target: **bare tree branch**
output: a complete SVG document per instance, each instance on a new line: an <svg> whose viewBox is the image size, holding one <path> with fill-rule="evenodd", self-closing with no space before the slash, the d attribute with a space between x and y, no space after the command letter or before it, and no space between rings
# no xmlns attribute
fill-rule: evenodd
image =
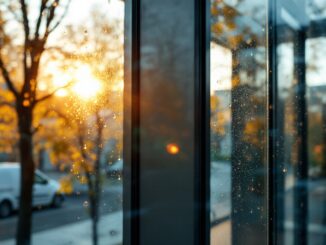
<svg viewBox="0 0 326 245"><path fill-rule="evenodd" d="M84 130L83 124L78 124L77 129L78 130L77 137L77 143L79 147L80 153L82 157L81 165L85 173L88 185L89 190L93 190L93 184L91 176L89 169L89 165L87 165L87 162L89 162L90 158L85 149L85 145Z"/></svg>
<svg viewBox="0 0 326 245"><path fill-rule="evenodd" d="M66 88L70 87L72 84L72 82L69 83L64 86L62 86L56 89L50 93L39 98L34 101L34 105L35 105L40 102L44 101L51 98L52 97L59 91Z"/></svg>
<svg viewBox="0 0 326 245"><path fill-rule="evenodd" d="M24 77L24 82L23 87L21 91L21 94L23 94L27 91L29 90L30 84L28 80L27 81L28 67L28 62L27 62L29 50L30 41L29 38L30 31L29 24L27 9L27 4L26 6L25 0L20 0L21 8L23 19L23 23L25 36L24 47L23 57Z"/></svg>
<svg viewBox="0 0 326 245"><path fill-rule="evenodd" d="M6 68L4 64L1 55L0 58L0 68L2 75L9 90L13 93L16 98L20 97L18 92L14 86L14 85L10 77L9 73Z"/></svg>
<svg viewBox="0 0 326 245"><path fill-rule="evenodd" d="M64 13L60 16L59 20L54 24L52 28L48 30L48 32L49 34L55 30L61 23L67 14L71 1L72 0L69 0L65 7Z"/></svg>
<svg viewBox="0 0 326 245"><path fill-rule="evenodd" d="M32 134L33 135L37 133L42 127L43 126L42 123L40 123L35 127L33 128L31 132Z"/></svg>
<svg viewBox="0 0 326 245"><path fill-rule="evenodd" d="M43 12L45 11L47 2L49 1L47 0L42 0L40 7L39 15L37 21L36 26L35 33L34 35L36 39L39 37L39 32L43 17Z"/></svg>
<svg viewBox="0 0 326 245"><path fill-rule="evenodd" d="M6 119L8 120L4 119L1 118L0 120L0 124L5 125L11 125L12 123L12 119Z"/></svg>
<svg viewBox="0 0 326 245"><path fill-rule="evenodd" d="M6 107L15 108L15 105L12 103L5 101L0 101L0 108L3 107L8 106Z"/></svg>
<svg viewBox="0 0 326 245"><path fill-rule="evenodd" d="M48 15L46 21L46 26L44 35L43 40L47 40L49 34L50 26L55 16L55 11L60 1L61 0L54 0L52 4L51 5L50 7L49 5Z"/></svg>
<svg viewBox="0 0 326 245"><path fill-rule="evenodd" d="M25 0L20 0L22 13L23 17L23 21L25 36L25 41L26 43L29 39L29 35L30 31L29 27L29 23L27 11L27 6L25 2Z"/></svg>
<svg viewBox="0 0 326 245"><path fill-rule="evenodd" d="M74 60L89 59L94 57L94 52L90 52L84 53L76 54L76 52L70 52L65 50L61 47L57 46L50 46L52 47L47 47L46 50L47 52L54 51L55 51L60 54L65 58L68 58Z"/></svg>
<svg viewBox="0 0 326 245"><path fill-rule="evenodd" d="M48 109L43 113L42 118L36 127L34 127L33 131L32 129L32 134L34 134L38 132L43 126L43 122L42 124L41 120L47 117L52 113L55 113L56 114L58 118L60 118L64 119L64 121L68 124L70 124L70 122L68 118L61 112L53 108L50 108Z"/></svg>

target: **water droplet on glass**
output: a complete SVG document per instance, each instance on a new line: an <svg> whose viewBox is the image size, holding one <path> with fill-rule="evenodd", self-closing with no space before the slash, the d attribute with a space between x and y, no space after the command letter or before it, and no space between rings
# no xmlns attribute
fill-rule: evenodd
<svg viewBox="0 0 326 245"><path fill-rule="evenodd" d="M83 206L83 207L87 208L89 205L88 201L84 201Z"/></svg>

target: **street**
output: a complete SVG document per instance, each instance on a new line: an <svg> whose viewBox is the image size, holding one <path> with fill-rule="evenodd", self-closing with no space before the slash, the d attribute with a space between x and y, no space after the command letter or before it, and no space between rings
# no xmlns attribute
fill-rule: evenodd
<svg viewBox="0 0 326 245"><path fill-rule="evenodd" d="M82 193L84 194L67 196L65 201L62 207L58 208L44 207L40 209L35 209L33 212L33 233L50 229L56 228L64 225L71 224L84 220L89 219L87 193ZM114 186L105 190L102 195L101 199L102 198L100 210L101 214L106 214L120 210L121 210L122 206L122 190L121 186ZM17 212L10 217L5 219L0 219L0 241L15 237L17 218Z"/></svg>
<svg viewBox="0 0 326 245"><path fill-rule="evenodd" d="M63 207L57 209L46 207L33 210L33 233L47 230L50 231L54 228L58 228L63 227L59 230L65 230L64 225L71 225L81 223L80 221L84 221L89 220L87 195L84 191L83 194L67 196L65 201ZM213 162L211 172L211 186L212 190L211 195L211 216L212 222L217 221L222 221L215 224L223 224L220 222L229 222L231 209L231 167L229 162ZM325 198L326 186L326 180L320 180L318 181L311 181L308 183L309 195L309 225L308 229L310 234L309 239L317 244L323 244L326 238L326 230L325 226L326 218ZM100 211L102 215L113 213L122 209L122 187L121 182L106 187L102 193ZM292 243L294 226L293 219L294 210L293 209L293 188L290 184L285 192L285 214L286 212L285 226L287 242L290 244ZM17 216L15 212L11 217L4 219L0 219L0 242L7 239L14 238L16 230ZM292 178L286 182L293 183ZM77 233L79 228L75 229Z"/></svg>

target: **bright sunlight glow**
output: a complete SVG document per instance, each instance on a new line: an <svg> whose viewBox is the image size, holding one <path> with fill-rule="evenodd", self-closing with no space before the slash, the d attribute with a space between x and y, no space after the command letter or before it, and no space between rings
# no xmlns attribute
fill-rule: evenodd
<svg viewBox="0 0 326 245"><path fill-rule="evenodd" d="M56 78L53 82L54 86L58 87L63 86L71 82L72 86L66 89L61 89L56 92L57 96L63 97L68 95L68 91L76 95L82 99L87 100L92 98L96 96L100 92L101 88L101 82L93 75L91 70L89 66L84 64L75 69L71 69L66 73L62 74L60 77Z"/></svg>
<svg viewBox="0 0 326 245"><path fill-rule="evenodd" d="M95 78L90 69L87 65L83 65L85 66L80 66L76 71L74 75L74 78L75 82L72 87L72 91L77 94L77 95L83 99L89 99L95 96L100 92L101 88L101 82L96 78Z"/></svg>

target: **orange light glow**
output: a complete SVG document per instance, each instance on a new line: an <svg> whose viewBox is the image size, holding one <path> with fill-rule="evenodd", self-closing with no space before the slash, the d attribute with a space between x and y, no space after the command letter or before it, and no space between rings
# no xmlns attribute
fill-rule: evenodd
<svg viewBox="0 0 326 245"><path fill-rule="evenodd" d="M179 153L180 149L178 145L174 143L169 143L171 144L167 144L166 149L167 152L172 155L175 155Z"/></svg>
<svg viewBox="0 0 326 245"><path fill-rule="evenodd" d="M72 89L77 95L83 99L89 99L95 96L100 92L101 88L101 83L98 79L94 77L89 67L85 65L80 67L76 71L75 75L74 75L76 82L73 86Z"/></svg>
<svg viewBox="0 0 326 245"><path fill-rule="evenodd" d="M67 71L68 72L56 77L53 81L53 85L56 87L63 87L72 81L72 86L68 88L62 89L57 91L56 95L61 97L68 96L68 91L75 94L82 99L87 100L93 98L100 92L102 88L101 83L93 74L90 67L86 64L82 64L76 69L71 69Z"/></svg>

